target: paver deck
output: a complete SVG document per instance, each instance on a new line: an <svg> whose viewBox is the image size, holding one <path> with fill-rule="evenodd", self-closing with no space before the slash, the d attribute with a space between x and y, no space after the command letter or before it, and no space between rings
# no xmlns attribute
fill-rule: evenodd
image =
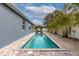
<svg viewBox="0 0 79 59"><path fill-rule="evenodd" d="M71 56L70 52L69 54L65 49L50 49L52 50L48 49L50 50L8 50L10 51L6 50L2 50L2 52L0 49L0 53L3 53L1 54L0 55L1 56Z"/></svg>
<svg viewBox="0 0 79 59"><path fill-rule="evenodd" d="M79 55L79 40L75 39L66 38L62 38L61 36L56 35L46 32L45 33L51 37L53 39L61 46L64 48L69 52L74 55Z"/></svg>
<svg viewBox="0 0 79 59"><path fill-rule="evenodd" d="M31 37L35 34L33 33L31 34L21 39L20 39L17 41L13 43L8 46L1 49L0 50L0 56L79 56L79 40L71 39L67 38L63 38L57 35L54 35L50 33L46 32L44 33L46 34L51 38L57 42L62 48L50 49L21 49L22 44L24 44L29 38L30 40L30 36ZM27 38L28 38L28 39L27 40Z"/></svg>

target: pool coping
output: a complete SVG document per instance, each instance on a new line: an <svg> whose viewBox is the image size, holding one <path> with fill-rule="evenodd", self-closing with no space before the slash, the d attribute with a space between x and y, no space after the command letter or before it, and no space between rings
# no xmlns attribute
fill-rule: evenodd
<svg viewBox="0 0 79 59"><path fill-rule="evenodd" d="M34 32L34 34L30 39L25 42L25 44L20 47L20 49L25 50L66 50L66 49L60 46L57 42L44 32L45 35L49 37L49 39L53 41L59 48L21 48L32 38L35 34Z"/></svg>
<svg viewBox="0 0 79 59"><path fill-rule="evenodd" d="M64 48L54 40L56 38L52 39L51 37L52 36L50 36L46 33L44 31L44 34L48 36L50 40L51 40L60 48Z"/></svg>
<svg viewBox="0 0 79 59"><path fill-rule="evenodd" d="M46 50L44 51L48 50L46 51L51 50L56 50L60 51L63 50L67 50L63 48L62 49L60 48L37 48L39 49L35 48L24 48L20 50L33 50L31 51L36 50L42 50L40 51L44 50L42 51Z"/></svg>

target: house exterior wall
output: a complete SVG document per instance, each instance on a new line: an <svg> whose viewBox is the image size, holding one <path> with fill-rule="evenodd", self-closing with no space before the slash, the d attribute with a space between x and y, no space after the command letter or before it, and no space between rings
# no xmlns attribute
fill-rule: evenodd
<svg viewBox="0 0 79 59"><path fill-rule="evenodd" d="M26 21L25 24L26 22L26 27L24 31L22 28L22 24L23 18L21 17L10 9L4 5L2 4L0 4L0 48L1 48L19 39L20 38L33 32L33 28L31 27L31 28L30 30L28 25L30 24L30 23ZM32 24L31 24L31 26L34 26Z"/></svg>

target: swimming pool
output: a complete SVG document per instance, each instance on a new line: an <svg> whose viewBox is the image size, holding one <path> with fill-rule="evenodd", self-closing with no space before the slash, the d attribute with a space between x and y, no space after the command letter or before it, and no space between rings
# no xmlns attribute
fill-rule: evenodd
<svg viewBox="0 0 79 59"><path fill-rule="evenodd" d="M56 45L47 35L39 33L36 33L31 39L24 44L22 48L58 48L60 47Z"/></svg>

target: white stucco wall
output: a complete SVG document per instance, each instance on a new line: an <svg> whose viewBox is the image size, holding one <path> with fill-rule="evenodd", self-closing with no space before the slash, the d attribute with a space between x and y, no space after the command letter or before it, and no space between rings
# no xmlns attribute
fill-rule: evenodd
<svg viewBox="0 0 79 59"><path fill-rule="evenodd" d="M28 26L29 24L26 20L26 28L23 32L22 25L22 21L23 19L18 15L4 5L2 4L0 4L0 48L1 48L15 41L24 36L29 34L29 33L33 32L32 27L30 30Z"/></svg>
<svg viewBox="0 0 79 59"><path fill-rule="evenodd" d="M78 39L79 41L79 27L75 27L75 29L74 27L70 35L69 36L69 37Z"/></svg>

